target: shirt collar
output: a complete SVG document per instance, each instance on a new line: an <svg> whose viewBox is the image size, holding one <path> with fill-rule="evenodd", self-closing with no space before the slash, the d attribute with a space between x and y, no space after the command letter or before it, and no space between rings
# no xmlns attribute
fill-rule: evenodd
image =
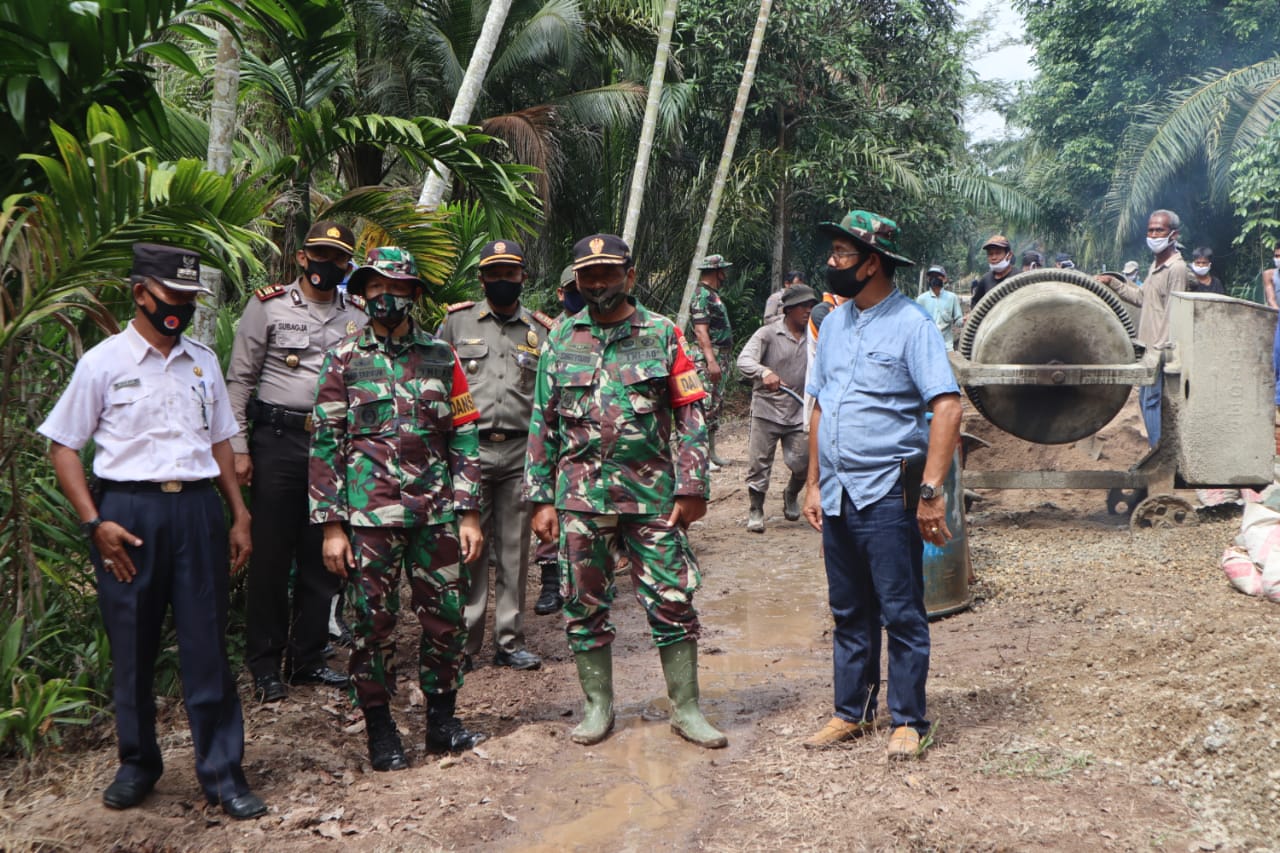
<svg viewBox="0 0 1280 853"><path fill-rule="evenodd" d="M382 339L378 338L370 324L365 326L361 331L356 344L363 349L370 349L379 348ZM407 337L416 345L423 345L431 342L434 338L415 321L411 320L410 332Z"/></svg>

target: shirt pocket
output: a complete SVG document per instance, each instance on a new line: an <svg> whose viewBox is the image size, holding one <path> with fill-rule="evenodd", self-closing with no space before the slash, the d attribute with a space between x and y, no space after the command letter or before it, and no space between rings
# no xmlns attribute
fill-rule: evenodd
<svg viewBox="0 0 1280 853"><path fill-rule="evenodd" d="M150 417L155 406L151 399L151 390L138 384L108 390L106 397L106 413L104 418L126 435L140 435L149 431L156 419Z"/></svg>
<svg viewBox="0 0 1280 853"><path fill-rule="evenodd" d="M669 367L661 363L630 365L622 367L619 372L620 380L626 387L627 397L633 412L637 414L651 414L661 407L664 401L664 396L668 389Z"/></svg>
<svg viewBox="0 0 1280 853"><path fill-rule="evenodd" d="M559 397L557 411L561 417L569 419L582 419L588 417L591 410L595 379L595 370L562 371L557 373L555 379Z"/></svg>
<svg viewBox="0 0 1280 853"><path fill-rule="evenodd" d="M394 431L395 411L394 399L390 397L381 397L355 402L348 408L348 434L364 436L389 434Z"/></svg>
<svg viewBox="0 0 1280 853"><path fill-rule="evenodd" d="M473 376L482 370L489 353L489 346L487 342L483 341L470 340L459 343L456 347L458 359L468 376Z"/></svg>
<svg viewBox="0 0 1280 853"><path fill-rule="evenodd" d="M905 363L897 354L881 351L870 351L865 354L863 366L864 387L875 390L879 393L893 395L905 393L911 390L910 376Z"/></svg>

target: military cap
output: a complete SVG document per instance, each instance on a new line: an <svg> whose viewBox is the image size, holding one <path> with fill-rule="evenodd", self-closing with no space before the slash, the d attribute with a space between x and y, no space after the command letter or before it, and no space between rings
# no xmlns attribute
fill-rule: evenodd
<svg viewBox="0 0 1280 853"><path fill-rule="evenodd" d="M198 253L189 250L153 243L134 243L133 248L133 259L130 274L131 279L153 278L175 291L201 293L212 295L212 291L200 283L200 263Z"/></svg>
<svg viewBox="0 0 1280 853"><path fill-rule="evenodd" d="M416 262L410 252L397 246L372 248L368 254L364 265L357 268L351 275L348 282L348 292L363 296L368 279L376 274L393 279L415 281L420 289L425 289L427 283L419 276Z"/></svg>
<svg viewBox="0 0 1280 853"><path fill-rule="evenodd" d="M1136 261L1130 260L1125 263L1122 271L1127 276L1134 275L1139 271L1139 266Z"/></svg>
<svg viewBox="0 0 1280 853"><path fill-rule="evenodd" d="M630 261L630 249L627 243L618 236L610 234L596 234L579 240L573 247L574 261L572 267L575 271L592 265L627 265Z"/></svg>
<svg viewBox="0 0 1280 853"><path fill-rule="evenodd" d="M503 264L513 264L525 267L522 246L517 242L510 240L496 240L485 244L481 249L478 267L482 269L489 266Z"/></svg>
<svg viewBox="0 0 1280 853"><path fill-rule="evenodd" d="M928 267L927 274L937 273L946 279L947 275L946 268L939 264L935 264Z"/></svg>
<svg viewBox="0 0 1280 853"><path fill-rule="evenodd" d="M984 250L992 248L1000 248L1006 250L1011 250L1011 244L1007 237L1000 234L995 234L986 241L982 247Z"/></svg>
<svg viewBox="0 0 1280 853"><path fill-rule="evenodd" d="M819 231L830 237L842 237L853 240L856 244L890 258L904 266L914 266L914 262L899 253L900 229L895 221L865 210L851 210L839 223L828 221L819 224Z"/></svg>
<svg viewBox="0 0 1280 853"><path fill-rule="evenodd" d="M305 248L324 246L336 248L349 255L354 254L355 237L352 231L344 225L330 221L321 221L314 224L308 231L303 244Z"/></svg>
<svg viewBox="0 0 1280 853"><path fill-rule="evenodd" d="M705 256L699 265L698 269L702 271L724 269L730 268L734 265L719 254L712 254Z"/></svg>
<svg viewBox="0 0 1280 853"><path fill-rule="evenodd" d="M570 263L561 272L559 280L560 287L565 287L576 286L576 278L574 270L574 264Z"/></svg>
<svg viewBox="0 0 1280 853"><path fill-rule="evenodd" d="M815 304L819 301L819 297L811 287L802 284L793 286L784 291L781 301L781 306L784 310L808 303Z"/></svg>

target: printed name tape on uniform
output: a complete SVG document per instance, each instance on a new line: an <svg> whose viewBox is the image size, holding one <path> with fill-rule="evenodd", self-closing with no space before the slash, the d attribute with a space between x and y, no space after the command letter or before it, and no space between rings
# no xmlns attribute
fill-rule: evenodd
<svg viewBox="0 0 1280 853"><path fill-rule="evenodd" d="M460 419L479 414L478 413L471 393L469 392L451 398L451 405L452 415L456 423Z"/></svg>

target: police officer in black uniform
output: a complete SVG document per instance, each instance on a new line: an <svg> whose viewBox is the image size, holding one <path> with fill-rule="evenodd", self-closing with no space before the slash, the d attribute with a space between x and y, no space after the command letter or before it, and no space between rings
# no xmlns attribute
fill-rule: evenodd
<svg viewBox="0 0 1280 853"><path fill-rule="evenodd" d="M328 637L329 606L341 580L325 570L321 556L322 531L308 523L307 477L312 406L324 353L342 339L362 329L368 320L363 310L337 289L349 270L355 239L349 228L333 222L318 222L310 229L296 258L302 273L292 284L261 287L249 300L237 330L227 377L231 405L241 432L231 440L240 484L250 486L254 509L253 540L256 548L249 565L246 593L246 664L254 678L256 698L264 702L280 701L288 694L281 677L282 657L289 682L343 686L348 678L324 664L324 651ZM290 603L290 572L294 574L292 609Z"/></svg>

